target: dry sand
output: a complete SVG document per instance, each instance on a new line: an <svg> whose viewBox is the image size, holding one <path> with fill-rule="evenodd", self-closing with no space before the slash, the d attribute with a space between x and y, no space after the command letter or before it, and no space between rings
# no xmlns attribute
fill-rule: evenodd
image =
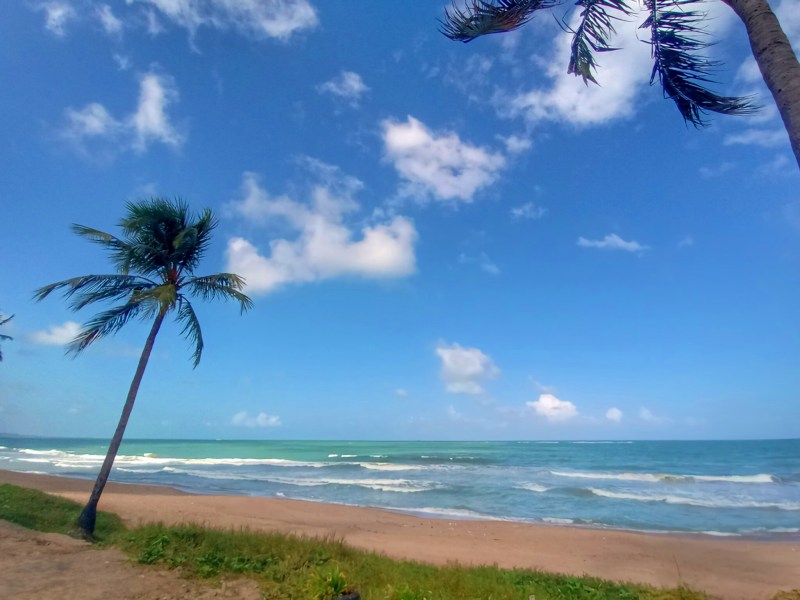
<svg viewBox="0 0 800 600"><path fill-rule="evenodd" d="M129 524L158 520L167 523L193 522L219 527L243 527L313 536L335 536L354 546L396 557L440 564L456 561L463 564L495 564L501 567L521 567L669 587L683 584L725 599L769 599L778 591L800 588L800 542L716 539L700 536L637 533L490 521L457 521L421 518L383 510L268 498L194 495L163 487L108 484L99 508L117 513ZM36 488L81 502L86 500L92 482L73 479L0 471L0 482Z"/></svg>

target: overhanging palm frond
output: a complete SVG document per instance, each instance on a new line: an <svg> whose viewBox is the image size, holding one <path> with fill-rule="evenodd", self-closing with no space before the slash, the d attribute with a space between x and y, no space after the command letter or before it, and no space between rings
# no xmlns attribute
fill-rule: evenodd
<svg viewBox="0 0 800 600"><path fill-rule="evenodd" d="M195 277L186 281L183 286L204 300L213 300L218 298L226 300L233 299L240 303L240 313L243 313L247 310L253 307L253 301L241 291L244 287L245 282L243 278L237 275L229 273L219 273L214 275Z"/></svg>
<svg viewBox="0 0 800 600"><path fill-rule="evenodd" d="M579 16L581 20L574 29L564 24L566 30L574 34L571 46L571 54L567 72L581 77L586 84L590 81L597 83L594 73L598 67L593 52L603 52L617 50L609 45L609 38L615 32L614 21L619 20L624 16L632 16L633 12L625 0L578 0L577 5L583 8ZM613 14L620 12L621 16Z"/></svg>
<svg viewBox="0 0 800 600"><path fill-rule="evenodd" d="M560 0L468 0L463 9L458 7L455 3L445 10L444 20L440 20L441 25L440 30L449 39L466 43L482 35L512 31L520 27L532 19L535 11L559 5Z"/></svg>
<svg viewBox="0 0 800 600"><path fill-rule="evenodd" d="M129 302L98 314L85 324L77 336L67 346L67 353L78 354L95 341L119 330L131 319L137 316L147 304L146 302Z"/></svg>
<svg viewBox="0 0 800 600"><path fill-rule="evenodd" d="M193 355L193 366L196 368L199 364L204 346L200 324L191 304L184 296L179 297L179 308L175 319L184 325L180 333L188 338L195 348Z"/></svg>
<svg viewBox="0 0 800 600"><path fill-rule="evenodd" d="M78 310L94 302L106 300L118 300L125 299L138 292L157 285L154 281L142 277L127 275L89 275L77 277L47 285L37 290L34 294L34 300L42 300L55 290L64 289L64 295L67 299L74 297L70 303L70 309Z"/></svg>
<svg viewBox="0 0 800 600"><path fill-rule="evenodd" d="M664 96L672 99L686 122L698 127L705 126L704 113L709 112L736 115L750 114L758 110L751 98L722 96L710 91L705 85L714 81L710 78L712 70L720 64L703 56L702 51L712 45L698 38L708 34L698 25L705 17L704 13L689 8L701 0L645 0L645 6L651 13L641 27L651 29L651 44L654 63L651 79L651 85L657 77L663 88Z"/></svg>

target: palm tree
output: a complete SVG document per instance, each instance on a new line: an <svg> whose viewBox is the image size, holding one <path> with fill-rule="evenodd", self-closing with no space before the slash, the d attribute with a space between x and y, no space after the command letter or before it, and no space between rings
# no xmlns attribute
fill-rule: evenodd
<svg viewBox="0 0 800 600"><path fill-rule="evenodd" d="M187 204L180 200L153 199L127 203L127 216L121 220L122 238L81 225L72 225L73 232L108 249L117 273L105 275L85 275L44 286L35 292L35 299L42 300L56 290L62 290L74 311L100 301L122 301L117 305L94 316L68 346L68 352L79 353L95 341L122 328L134 316L152 322L120 419L89 499L80 516L78 524L84 537L91 539L95 528L97 506L122 440L155 339L167 313L174 311L176 320L183 325L181 333L194 345L193 361L195 368L201 359L203 340L199 322L187 295L194 295L206 300L220 299L238 301L242 313L253 306L251 299L242 292L244 280L236 274L224 273L195 277L194 272L211 239L211 233L217 224L208 208L197 216L190 214Z"/></svg>
<svg viewBox="0 0 800 600"><path fill-rule="evenodd" d="M13 318L14 314L8 317L4 317L0 313L0 326L2 326L9 322ZM10 335L0 334L0 341L6 341L14 339ZM0 347L0 363L3 359L2 350Z"/></svg>
<svg viewBox="0 0 800 600"><path fill-rule="evenodd" d="M673 100L685 121L699 127L706 125L705 114L709 112L738 115L749 114L756 110L750 99L718 95L707 88L711 72L718 64L702 55L710 43L702 39L705 13L694 9L701 0L642 0L647 16L641 28L650 30L650 43L654 64L651 76L651 84L658 78L665 96ZM753 54L782 117L793 151L800 167L800 63L767 0L720 0L732 8L745 25ZM464 9L454 5L446 10L440 31L448 38L466 43L487 34L508 32L517 29L532 19L536 11L561 5L562 0L468 0ZM614 22L633 17L632 0L576 0L580 12L573 28L564 23L564 29L572 34L571 55L567 71L582 78L584 83L595 82L596 66L595 53L616 50L609 45L610 35L615 32Z"/></svg>

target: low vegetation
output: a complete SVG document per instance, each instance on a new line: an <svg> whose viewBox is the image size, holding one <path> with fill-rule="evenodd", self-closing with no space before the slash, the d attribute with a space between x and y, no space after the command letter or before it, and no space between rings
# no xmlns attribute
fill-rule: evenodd
<svg viewBox="0 0 800 600"><path fill-rule="evenodd" d="M399 600L527 600L534 597L538 600L707 600L704 594L681 588L662 590L631 584L622 584L591 578L564 576L519 569L512 570L489 567L434 566L389 558L349 547L340 540L301 538L282 534L212 529L195 525L167 526L159 523L128 529L116 515L99 512L96 533L99 544L118 546L138 563L178 569L186 576L211 579L236 576L251 577L257 579L264 598L333 600L345 591L358 590L364 599ZM74 533L81 508L77 503L30 489L0 484L0 518L35 530L62 533Z"/></svg>

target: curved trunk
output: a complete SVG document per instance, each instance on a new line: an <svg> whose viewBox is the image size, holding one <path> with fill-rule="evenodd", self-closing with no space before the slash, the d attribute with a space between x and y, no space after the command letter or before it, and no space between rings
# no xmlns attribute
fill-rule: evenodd
<svg viewBox="0 0 800 600"><path fill-rule="evenodd" d="M729 5L745 24L753 53L766 84L774 98L788 134L794 154L800 167L800 65L788 39L767 0L722 0Z"/></svg>
<svg viewBox="0 0 800 600"><path fill-rule="evenodd" d="M147 339L126 399L118 425L112 438L105 458L91 493L90 497L79 518L78 522L82 535L88 539L92 539L95 527L97 507L100 498L109 476L123 437L138 391L140 384L152 350L156 336L166 314L162 311L157 315Z"/></svg>

